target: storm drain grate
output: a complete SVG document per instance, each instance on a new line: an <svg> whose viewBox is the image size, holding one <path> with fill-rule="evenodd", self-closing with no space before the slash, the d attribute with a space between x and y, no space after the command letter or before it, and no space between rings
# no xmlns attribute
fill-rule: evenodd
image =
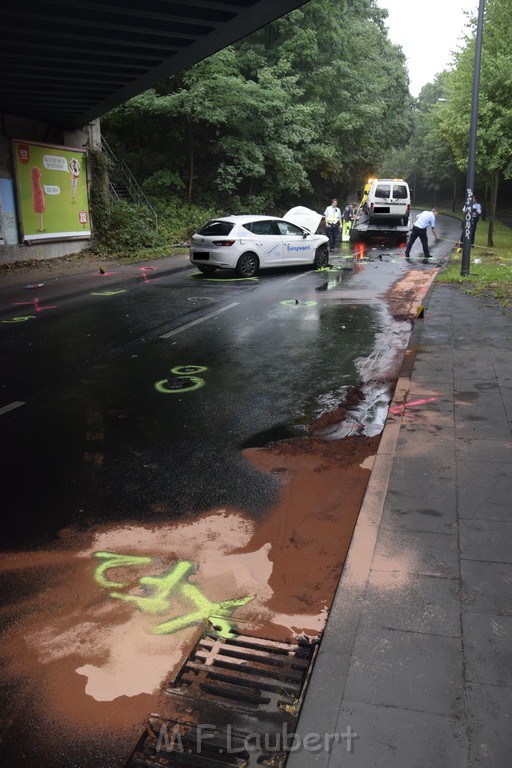
<svg viewBox="0 0 512 768"><path fill-rule="evenodd" d="M198 697L230 707L241 708L279 715L283 711L289 711L297 705L314 652L314 646L308 643L294 645L239 635L225 640L208 636L200 641L180 672L174 685L167 688L167 693L171 696L178 695L190 697Z"/></svg>
<svg viewBox="0 0 512 768"><path fill-rule="evenodd" d="M174 682L165 689L171 715L151 715L146 728L124 768L139 766L167 768L254 768L264 765L274 768L282 768L286 760L289 741L295 730L298 713L303 699L318 647L316 642L300 640L295 644L285 643L244 635L222 638L210 634L199 641Z"/></svg>

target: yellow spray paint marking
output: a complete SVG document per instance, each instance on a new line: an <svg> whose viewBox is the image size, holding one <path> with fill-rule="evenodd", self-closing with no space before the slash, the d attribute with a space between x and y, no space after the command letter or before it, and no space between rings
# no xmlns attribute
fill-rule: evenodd
<svg viewBox="0 0 512 768"><path fill-rule="evenodd" d="M196 585L188 583L186 579L195 568L193 561L179 561L166 573L161 576L143 576L138 581L139 585L144 588L146 595L136 595L115 591L109 593L109 597L131 604L143 613L162 615L170 611L172 596L176 593L180 594L191 602L195 608L191 613L175 617L153 626L152 630L153 634L171 634L182 629L207 621L212 622L218 635L226 638L232 634L232 625L229 619L235 610L253 600L255 595L218 602L211 602ZM114 582L105 578L105 573L109 568L149 565L152 561L152 557L141 557L104 552L97 552L94 556L105 560L95 570L95 579L101 585L107 588L114 586L119 588L127 586L129 582Z"/></svg>
<svg viewBox="0 0 512 768"><path fill-rule="evenodd" d="M126 555L119 555L114 553L104 552L96 552L95 557L106 560L95 569L95 580L103 587L109 588L113 587L120 588L127 586L129 582L119 582L109 581L105 576L106 571L113 568L131 566L149 565L152 561L152 557L142 557Z"/></svg>
<svg viewBox="0 0 512 768"><path fill-rule="evenodd" d="M9 320L3 320L2 323L17 323L26 321L30 319L35 319L36 316L16 316Z"/></svg>
<svg viewBox="0 0 512 768"><path fill-rule="evenodd" d="M155 614L165 614L169 609L170 595L175 590L178 585L194 568L194 564L189 561L179 561L166 575L159 577L143 577L139 579L139 584L148 591L153 592L152 596L139 596L116 592L111 592L110 597L130 603L136 606L141 612Z"/></svg>
<svg viewBox="0 0 512 768"><path fill-rule="evenodd" d="M253 595L238 599L233 599L215 603L209 601L195 585L186 583L181 588L182 594L193 602L199 608L196 612L170 620L155 626L152 631L156 634L169 634L179 630L208 620L212 621L219 636L228 637L232 628L231 624L227 619L232 616L235 609L252 601L256 597Z"/></svg>
<svg viewBox="0 0 512 768"><path fill-rule="evenodd" d="M126 292L126 289L121 289L123 290L113 291L93 292L92 291L91 295L102 296L111 296L119 294Z"/></svg>

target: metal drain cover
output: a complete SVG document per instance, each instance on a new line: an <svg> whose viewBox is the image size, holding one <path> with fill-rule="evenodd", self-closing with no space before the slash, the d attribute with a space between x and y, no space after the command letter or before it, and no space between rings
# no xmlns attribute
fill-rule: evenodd
<svg viewBox="0 0 512 768"><path fill-rule="evenodd" d="M275 768L283 768L287 755L287 745L295 730L298 713L303 699L318 647L316 642L301 640L294 644L273 641L246 635L236 635L227 639L208 634L199 641L174 682L164 689L169 701L169 712L150 716L147 729L138 741L124 768L140 766L167 768L225 768L229 766L248 768L265 765Z"/></svg>

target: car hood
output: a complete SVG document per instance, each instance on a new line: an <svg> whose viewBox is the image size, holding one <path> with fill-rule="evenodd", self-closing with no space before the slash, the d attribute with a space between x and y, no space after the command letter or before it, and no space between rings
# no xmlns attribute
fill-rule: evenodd
<svg viewBox="0 0 512 768"><path fill-rule="evenodd" d="M303 206L297 206L288 211L282 218L288 221L306 229L310 232L314 234L318 227L322 218L322 215L310 209Z"/></svg>

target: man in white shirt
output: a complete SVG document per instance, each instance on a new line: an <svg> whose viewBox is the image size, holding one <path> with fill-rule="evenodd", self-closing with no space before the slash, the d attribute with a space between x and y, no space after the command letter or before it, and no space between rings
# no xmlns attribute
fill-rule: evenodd
<svg viewBox="0 0 512 768"><path fill-rule="evenodd" d="M324 216L326 224L326 234L329 239L329 248L331 251L335 249L341 222L341 212L337 205L337 199L333 199L330 206L327 207L324 212Z"/></svg>
<svg viewBox="0 0 512 768"><path fill-rule="evenodd" d="M424 258L428 260L431 256L429 251L428 238L427 232L429 225L431 228L436 241L440 239L437 234L435 227L436 223L435 217L439 210L435 207L430 211L422 211L416 218L407 244L405 254L405 258L410 258L410 252L413 244L418 237L422 243Z"/></svg>

